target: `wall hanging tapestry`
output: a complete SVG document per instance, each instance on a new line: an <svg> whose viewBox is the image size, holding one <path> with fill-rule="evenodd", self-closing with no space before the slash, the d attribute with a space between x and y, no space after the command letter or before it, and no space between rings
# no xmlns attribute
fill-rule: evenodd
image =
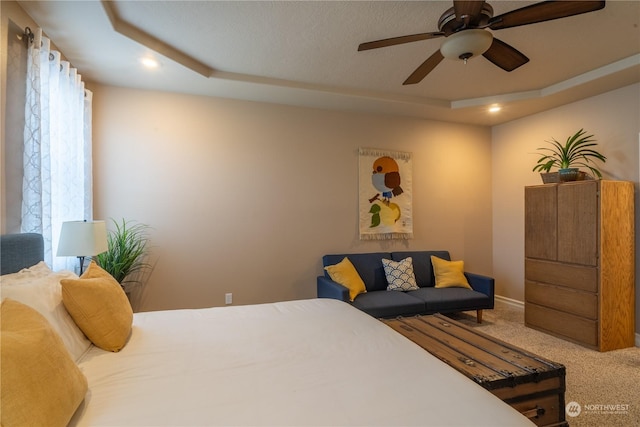
<svg viewBox="0 0 640 427"><path fill-rule="evenodd" d="M412 157L411 153L368 148L359 148L359 235L361 240L408 239L413 238L412 211Z"/></svg>

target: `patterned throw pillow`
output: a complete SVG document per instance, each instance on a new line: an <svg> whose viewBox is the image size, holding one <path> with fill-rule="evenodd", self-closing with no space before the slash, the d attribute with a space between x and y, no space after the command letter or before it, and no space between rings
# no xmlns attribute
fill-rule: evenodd
<svg viewBox="0 0 640 427"><path fill-rule="evenodd" d="M412 257L408 257L398 262L392 260L382 259L382 261L386 277L388 283L387 290L410 291L420 289L417 285L414 273L412 261Z"/></svg>

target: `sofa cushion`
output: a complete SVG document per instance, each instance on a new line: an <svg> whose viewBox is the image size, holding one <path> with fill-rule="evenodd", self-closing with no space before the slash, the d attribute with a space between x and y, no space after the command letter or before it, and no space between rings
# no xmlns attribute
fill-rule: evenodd
<svg viewBox="0 0 640 427"><path fill-rule="evenodd" d="M391 259L391 253L363 253L359 254L348 254L326 255L323 258L323 266L333 265L341 261L344 257L348 257L351 262L362 279L365 285L367 291L382 290L386 290L387 282L382 263L383 258ZM329 279L330 277L326 271L325 274Z"/></svg>
<svg viewBox="0 0 640 427"><path fill-rule="evenodd" d="M485 308L491 308L492 302L488 296L482 293L466 288L445 288L425 287L415 291L408 292L407 295L424 301L427 313L460 311L473 310Z"/></svg>
<svg viewBox="0 0 640 427"><path fill-rule="evenodd" d="M461 287L471 289L471 288L464 274L464 261L449 261L439 258L436 256L432 256L431 258L434 270L435 280L435 287L438 288Z"/></svg>
<svg viewBox="0 0 640 427"><path fill-rule="evenodd" d="M410 296L409 293L383 290L381 291L373 291L358 295L352 305L374 317L385 317L408 316L418 314L424 312L425 308L425 303L421 299Z"/></svg>
<svg viewBox="0 0 640 427"><path fill-rule="evenodd" d="M331 279L337 283L345 287L349 290L349 297L350 301L353 301L355 297L359 294L366 292L366 289L364 283L347 256L343 260L336 264L327 266L324 268L328 273Z"/></svg>
<svg viewBox="0 0 640 427"><path fill-rule="evenodd" d="M421 287L435 286L435 282L431 258L432 255L443 259L450 260L450 256L448 251L405 251L401 252L394 252L391 254L393 261L400 261L408 257L412 257L413 267L417 285Z"/></svg>
<svg viewBox="0 0 640 427"><path fill-rule="evenodd" d="M405 291L416 290L418 288L413 270L412 257L408 257L398 262L384 258L383 258L382 262L388 284L387 290L394 291Z"/></svg>

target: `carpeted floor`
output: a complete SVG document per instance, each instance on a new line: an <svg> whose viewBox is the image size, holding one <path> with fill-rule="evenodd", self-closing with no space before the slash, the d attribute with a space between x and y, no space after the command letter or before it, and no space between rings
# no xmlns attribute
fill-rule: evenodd
<svg viewBox="0 0 640 427"><path fill-rule="evenodd" d="M519 307L496 301L496 308L492 310L485 310L483 324L476 324L475 312L455 314L451 317L469 326L546 358L566 366L566 384L565 403L575 402L580 405L580 412L575 416L566 416L571 427L640 427L640 348L636 347L601 353L529 328L524 326L524 310Z"/></svg>

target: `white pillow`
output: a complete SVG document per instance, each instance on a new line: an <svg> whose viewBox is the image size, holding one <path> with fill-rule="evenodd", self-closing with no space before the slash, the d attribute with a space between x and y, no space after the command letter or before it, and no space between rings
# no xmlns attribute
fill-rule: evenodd
<svg viewBox="0 0 640 427"><path fill-rule="evenodd" d="M22 285L23 284L28 283L34 279L43 277L53 273L44 261L42 261L37 264L14 273L7 274L0 276L0 283L4 286Z"/></svg>
<svg viewBox="0 0 640 427"><path fill-rule="evenodd" d="M0 288L0 295L2 299L9 298L20 302L31 307L43 315L62 339L73 360L77 362L92 344L75 323L63 305L60 281L62 279L78 279L77 275L69 271L53 272L43 275L44 271L38 267L35 271L25 272L20 276L21 272L17 273L6 282L4 277L13 275L3 275Z"/></svg>

